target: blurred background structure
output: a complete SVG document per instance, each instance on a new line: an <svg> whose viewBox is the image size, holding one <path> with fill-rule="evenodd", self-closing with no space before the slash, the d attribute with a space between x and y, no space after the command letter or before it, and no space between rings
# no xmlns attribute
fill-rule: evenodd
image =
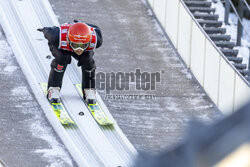
<svg viewBox="0 0 250 167"><path fill-rule="evenodd" d="M187 132L187 137L185 141L181 144L175 148L162 153L158 155L151 155L145 154L141 156L138 160L136 167L204 167L209 167L213 166L218 167L250 167L250 133L249 129L250 125L250 103L249 103L238 111L213 125L208 126L201 124L203 123L195 122L191 123L189 128Z"/></svg>

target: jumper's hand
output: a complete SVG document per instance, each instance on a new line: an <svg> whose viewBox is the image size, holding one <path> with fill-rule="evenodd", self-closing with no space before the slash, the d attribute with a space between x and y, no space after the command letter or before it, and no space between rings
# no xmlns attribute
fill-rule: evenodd
<svg viewBox="0 0 250 167"><path fill-rule="evenodd" d="M43 32L44 30L44 28L38 28L37 31Z"/></svg>

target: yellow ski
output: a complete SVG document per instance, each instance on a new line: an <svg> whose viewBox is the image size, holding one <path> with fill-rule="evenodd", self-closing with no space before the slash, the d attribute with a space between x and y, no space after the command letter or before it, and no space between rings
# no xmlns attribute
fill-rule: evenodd
<svg viewBox="0 0 250 167"><path fill-rule="evenodd" d="M96 121L98 121L96 122L102 126L104 126L113 125L114 123L110 121L106 114L105 113L101 108L98 103L98 102L95 104L89 104L85 103L88 107L88 108ZM77 90L80 96L83 97L82 88L81 89L81 84L75 84Z"/></svg>
<svg viewBox="0 0 250 167"><path fill-rule="evenodd" d="M75 123L70 117L64 107L62 103L50 103L53 110L60 121L62 125L63 124L64 125L75 124ZM40 84L45 95L47 95L47 83L40 83Z"/></svg>

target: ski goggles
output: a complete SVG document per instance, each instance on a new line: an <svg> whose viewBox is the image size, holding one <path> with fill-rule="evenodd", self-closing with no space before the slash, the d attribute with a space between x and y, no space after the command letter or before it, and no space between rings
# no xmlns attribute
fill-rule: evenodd
<svg viewBox="0 0 250 167"><path fill-rule="evenodd" d="M78 43L70 42L70 45L73 50L78 50L79 49L84 50L88 48L89 44L90 43Z"/></svg>

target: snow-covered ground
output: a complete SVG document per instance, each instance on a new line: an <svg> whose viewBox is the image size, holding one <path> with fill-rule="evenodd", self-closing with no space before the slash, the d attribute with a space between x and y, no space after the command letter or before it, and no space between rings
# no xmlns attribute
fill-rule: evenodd
<svg viewBox="0 0 250 167"><path fill-rule="evenodd" d="M57 138L55 137L55 133L46 120L44 115L38 104L37 104L27 86L23 85L21 81L17 81L20 82L20 86L13 88L10 92L5 98L17 99L18 103L11 104L12 106L5 104L4 106L0 106L0 112L7 117L1 117L0 120L1 120L0 127L5 128L5 122L8 122L9 116L14 115L17 117L20 122L18 122L18 129L13 128L9 133L5 131L0 129L0 140L7 136L8 140L13 140L13 136L14 137L19 135L21 130L22 129L28 133L33 134L29 138L34 142L32 139L37 139L44 142L48 144L47 146L43 147L36 148L32 148L32 143L28 146L24 144L19 148L16 149L29 151L42 159L46 159L45 161L49 164L51 164L47 167L66 166L73 166L72 161L65 149L63 145L59 143ZM0 26L0 69L0 73L2 77L11 78L16 79L16 74L20 68L16 63L11 47L8 44ZM3 146L3 142L0 142L1 149L5 149L5 146ZM2 86L1 91L7 92L6 88ZM16 109L10 110L3 110L7 107ZM12 135L11 131L16 131L16 135ZM25 140L26 135L22 136L21 134L22 139L20 140ZM9 145L9 149L13 149L13 147ZM18 141L14 144L18 145ZM19 154L19 150L15 153ZM10 166L14 164L6 164ZM6 160L4 162L10 162ZM5 81L0 80L4 83Z"/></svg>
<svg viewBox="0 0 250 167"><path fill-rule="evenodd" d="M250 46L250 20L243 18L243 24L244 30L243 28L243 33L241 41L241 46L236 47L234 48L239 50L239 54L238 55L239 57L243 57L243 64L247 64L248 65L249 58L250 52L249 54ZM237 27L238 19L235 13L230 13L229 18L229 25L225 25L223 22L223 27L226 28L227 32L225 32L229 35L231 35L231 40L236 43L237 37ZM216 8L216 12L215 13L219 15L219 21L223 21L224 23L224 19L225 9L221 1L216 2L218 3L212 3L214 8Z"/></svg>

